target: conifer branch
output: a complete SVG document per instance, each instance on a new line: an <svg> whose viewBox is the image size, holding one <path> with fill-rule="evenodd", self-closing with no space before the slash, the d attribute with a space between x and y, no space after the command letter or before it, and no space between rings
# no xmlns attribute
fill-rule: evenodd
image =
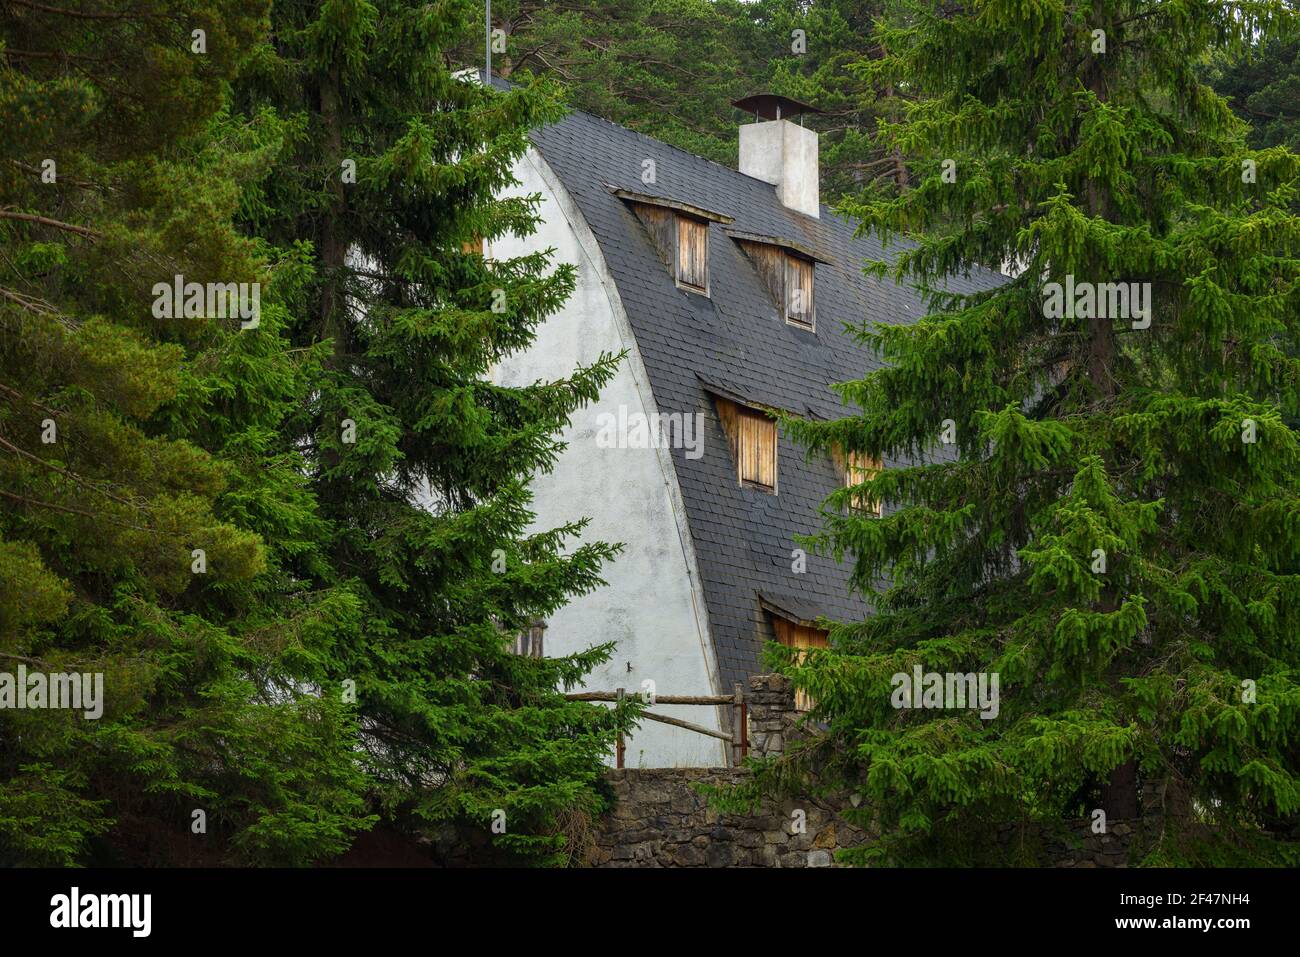
<svg viewBox="0 0 1300 957"><path fill-rule="evenodd" d="M63 230L94 239L102 238L102 234L91 228L68 223L35 214L22 213L7 209L0 209L0 218L30 222Z"/></svg>

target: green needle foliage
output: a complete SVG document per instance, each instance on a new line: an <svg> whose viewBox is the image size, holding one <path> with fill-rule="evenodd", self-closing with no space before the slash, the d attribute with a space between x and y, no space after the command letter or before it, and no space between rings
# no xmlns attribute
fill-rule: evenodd
<svg viewBox="0 0 1300 957"><path fill-rule="evenodd" d="M365 781L351 753L357 730L350 708L302 689L331 632L360 615L358 600L341 590L309 591L289 568L326 531L303 475L305 459L276 438L308 393L314 358L287 348L283 294L294 285L293 269L274 268L230 225L241 191L266 161L252 135L222 120L223 87L265 28L265 9L255 3L134 0L100 6L97 19L48 4L6 3L0 13L0 419L0 674L71 672L103 676L102 716L88 719L81 710L0 710L0 864L157 863L301 863L345 849L365 820ZM156 316L154 287L179 275L191 282L262 282L260 328L242 330L238 319Z"/></svg>
<svg viewBox="0 0 1300 957"><path fill-rule="evenodd" d="M472 241L532 230L533 202L497 199L533 125L558 115L552 90L530 85L505 93L453 78L444 55L475 23L475 3L165 4L131 2L84 11L15 2L0 13L0 488L0 682L18 671L104 673L103 716L65 710L0 708L0 864L306 864L339 855L384 813L415 834L445 823L478 827L512 858L553 864L575 856L585 819L604 807L597 779L616 735L636 714L566 700L562 694L610 652L606 645L560 660L515 656L513 635L598 583L615 546L573 543L583 524L533 531L526 480L561 450L555 434L613 373L613 356L560 381L507 390L490 383L493 363L532 341L533 329L569 295L574 274L542 251L510 261L487 261ZM178 275L187 283L259 283L259 320L156 308Z"/></svg>
<svg viewBox="0 0 1300 957"><path fill-rule="evenodd" d="M740 0L574 0L560 4L550 0L495 0L492 5L493 24L505 48L493 54L493 73L509 78L517 71L530 71L564 83L570 105L734 168L737 151L736 114L729 103L756 90L755 79L763 73L769 52L757 30L750 5ZM480 5L477 32L471 31L457 49L460 61L481 64L484 57L483 11Z"/></svg>
<svg viewBox="0 0 1300 957"><path fill-rule="evenodd" d="M567 658L535 659L513 653L514 635L600 583L599 569L618 549L602 542L574 544L584 522L534 531L527 480L556 460L559 429L611 377L618 357L608 356L562 380L509 389L491 383L493 363L531 342L536 328L574 288L573 267L554 264L547 249L514 259L485 259L482 242L533 231L535 200L498 197L527 146L527 130L560 115L553 87L526 81L506 91L453 75L448 52L483 32L477 1L331 0L274 4L271 38L254 52L234 91L242 122L271 129L265 178L245 196L241 219L250 234L263 237L278 258L299 263L305 275L289 305L288 335L298 349L327 347L329 356L291 430L328 532L295 569L318 588L347 587L360 603L359 623L318 661L325 695L354 695L362 726L359 756L380 810L411 833L434 833L443 824L471 825L513 858L553 864L576 852L566 836L604 806L597 781L616 734L635 714L566 700L562 693L611 653L607 643Z"/></svg>
<svg viewBox="0 0 1300 957"><path fill-rule="evenodd" d="M1257 39L1247 50L1247 55L1231 59L1219 58L1210 72L1213 88L1226 98L1238 116L1251 125L1248 144L1256 149L1283 144L1294 152L1300 149L1300 39L1289 37L1284 39Z"/></svg>
<svg viewBox="0 0 1300 957"><path fill-rule="evenodd" d="M887 0L756 0L749 8L776 54L767 63L763 78L754 80L772 92L789 96L822 110L800 120L820 133L819 165L821 194L828 205L873 187L892 192L907 183L907 170L900 151L887 149L878 135L878 122L897 114L900 91L891 83L876 84L867 72L870 63L883 54L874 37L875 21L886 13Z"/></svg>
<svg viewBox="0 0 1300 957"><path fill-rule="evenodd" d="M1110 820L1142 811L1145 863L1295 863L1300 781L1300 437L1288 425L1300 407L1300 220L1291 212L1300 160L1282 147L1251 150L1228 104L1197 79L1210 50L1235 50L1289 26L1287 3L1196 0L989 0L957 6L920 0L879 28L880 57L864 73L876 85L908 86L903 118L882 130L915 175L900 196L845 203L845 210L892 244L896 256L869 271L916 284L929 297L930 313L914 325L883 325L861 331L888 366L839 389L862 414L835 422L788 424L812 450L847 448L917 463L885 471L859 490L892 504L882 520L847 510L851 490L830 497L816 548L855 561L855 585L866 594L883 581L874 616L834 627L831 647L802 664L771 652L813 696L828 731L764 779L770 783L820 765L822 782L849 782L867 797L858 813L879 838L851 860L905 863L988 859L999 822L1056 822L1106 809ZM923 671L998 674L1001 709L988 721L971 708L895 708L893 675ZM1108 292L1055 309L1053 284L1149 284L1148 311L1117 309ZM943 280L972 264L995 270L1009 263L1013 277L966 295L948 293Z"/></svg>
<svg viewBox="0 0 1300 957"><path fill-rule="evenodd" d="M494 54L494 70L507 78L516 70L530 70L563 83L569 104L733 168L737 161L737 125L747 119L729 104L755 91L787 95L823 110L800 120L821 133L821 193L829 202L873 184L889 190L906 181L907 171L899 152L881 148L876 133L879 118L894 114L900 92L890 85L876 86L860 73L859 61L881 55L872 36L875 21L886 9L886 0L587 0L560 4L547 0L497 0L492 4L493 23L505 48ZM481 62L484 40L480 32L456 48L462 62Z"/></svg>

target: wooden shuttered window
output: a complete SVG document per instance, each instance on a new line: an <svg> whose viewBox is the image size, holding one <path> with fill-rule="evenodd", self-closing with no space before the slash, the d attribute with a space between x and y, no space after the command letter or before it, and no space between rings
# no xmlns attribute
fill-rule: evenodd
<svg viewBox="0 0 1300 957"><path fill-rule="evenodd" d="M462 243L462 252L468 255L485 255L486 249L485 242L482 237L476 237Z"/></svg>
<svg viewBox="0 0 1300 957"><path fill-rule="evenodd" d="M716 401L721 422L727 434L737 461L739 483L775 492L777 481L777 434L776 423L761 411L718 397Z"/></svg>
<svg viewBox="0 0 1300 957"><path fill-rule="evenodd" d="M791 323L812 328L814 324L814 310L813 287L814 263L810 260L787 254L784 263L784 291L786 319Z"/></svg>
<svg viewBox="0 0 1300 957"><path fill-rule="evenodd" d="M696 207L682 208L682 204L616 190L616 194L626 199L630 209L646 229L656 252L678 287L705 296L709 296L709 275L708 262L710 222L732 222L731 218Z"/></svg>
<svg viewBox="0 0 1300 957"><path fill-rule="evenodd" d="M524 656L539 658L543 657L543 640L547 624L541 620L535 620L527 629L516 636L515 653Z"/></svg>
<svg viewBox="0 0 1300 957"><path fill-rule="evenodd" d="M750 260L781 314L788 323L810 330L815 329L815 303L814 286L815 264L813 259L789 251L772 243L749 240L738 240L741 249Z"/></svg>
<svg viewBox="0 0 1300 957"><path fill-rule="evenodd" d="M740 481L752 483L767 489L776 489L776 455L777 449L776 424L760 411L738 406L738 457Z"/></svg>
<svg viewBox="0 0 1300 957"><path fill-rule="evenodd" d="M677 232L677 252L676 279L679 284L699 292L708 293L708 223L682 214L676 214Z"/></svg>
<svg viewBox="0 0 1300 957"><path fill-rule="evenodd" d="M771 619L777 642L784 646L801 650L800 661L810 649L829 647L828 631L792 622L774 614ZM797 690L795 701L796 709L802 711L810 710L815 702L805 691Z"/></svg>
<svg viewBox="0 0 1300 957"><path fill-rule="evenodd" d="M850 452L845 457L845 487L850 488L861 484L873 478L882 471L882 465L879 459L860 452ZM883 514L882 504L867 497L865 492L854 493L851 499L850 508L855 511L867 513L879 517Z"/></svg>

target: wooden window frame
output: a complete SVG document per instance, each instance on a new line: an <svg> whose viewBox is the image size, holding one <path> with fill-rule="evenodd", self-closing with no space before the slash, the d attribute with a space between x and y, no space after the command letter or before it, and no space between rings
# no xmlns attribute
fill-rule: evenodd
<svg viewBox="0 0 1300 957"><path fill-rule="evenodd" d="M699 295L710 297L709 247L711 240L710 224L715 223L726 225L735 222L733 217L687 203L663 197L628 190L606 183L606 188L614 195L622 199L646 229L656 251L678 288ZM702 260L704 285L682 281L681 244L682 221L701 226L704 242Z"/></svg>
<svg viewBox="0 0 1300 957"><path fill-rule="evenodd" d="M769 612L769 616L775 638L778 644L801 651L800 660L812 649L829 648L829 633L825 630L788 619L781 615ZM798 690L795 695L795 711L804 712L810 711L816 702L804 691Z"/></svg>
<svg viewBox="0 0 1300 957"><path fill-rule="evenodd" d="M515 642L515 653L522 656L537 658L542 658L544 654L543 642L547 624L544 620L539 619L532 622L528 628L516 635Z"/></svg>
<svg viewBox="0 0 1300 957"><path fill-rule="evenodd" d="M779 438L776 423L760 410L741 406L737 408L738 416L738 448L737 461L738 479L742 485L776 494L777 486L777 471ZM743 423L751 423L754 429L770 432L770 450L768 466L771 476L771 484L763 482L760 478L745 478L745 427ZM753 472L761 476L763 470L762 449L757 447L754 451Z"/></svg>
<svg viewBox="0 0 1300 957"><path fill-rule="evenodd" d="M860 452L849 452L843 455L844 467L843 466L845 488L851 488L882 472L884 467L882 460ZM864 492L850 497L849 510L856 513L870 514L877 518L883 517L883 502L866 499Z"/></svg>
<svg viewBox="0 0 1300 957"><path fill-rule="evenodd" d="M807 332L816 332L816 264L822 261L810 250L800 248L780 239L728 229L727 233L739 246L750 261L770 295L779 316L787 324ZM807 279L808 300L804 312L794 313L791 308L792 302L793 276L801 272Z"/></svg>
<svg viewBox="0 0 1300 957"><path fill-rule="evenodd" d="M778 494L779 472L779 432L776 422L760 409L727 399L720 396L715 396L720 420L728 438L735 462L738 485L774 495ZM770 473L772 481L770 485L753 478L746 478L745 429L744 422L756 423L771 430ZM762 475L761 463L756 471Z"/></svg>
<svg viewBox="0 0 1300 957"><path fill-rule="evenodd" d="M783 280L782 309L786 323L801 329L815 332L815 261L786 251L783 267ZM791 311L791 274L802 268L806 270L808 281L808 301L806 311L797 318Z"/></svg>
<svg viewBox="0 0 1300 957"><path fill-rule="evenodd" d="M674 248L673 265L675 284L683 290L707 297L710 295L709 243L709 221L675 211L674 216ZM683 233L689 228L699 229L703 238L703 251L702 260L703 282L701 286L683 279Z"/></svg>

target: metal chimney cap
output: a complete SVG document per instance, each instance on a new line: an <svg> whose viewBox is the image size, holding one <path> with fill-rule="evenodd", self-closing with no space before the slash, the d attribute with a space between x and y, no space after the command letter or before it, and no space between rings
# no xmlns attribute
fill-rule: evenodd
<svg viewBox="0 0 1300 957"><path fill-rule="evenodd" d="M758 93L733 101L732 105L737 108L754 114L759 118L768 120L787 119L806 113L823 113L824 111L805 103L783 96L767 93Z"/></svg>

